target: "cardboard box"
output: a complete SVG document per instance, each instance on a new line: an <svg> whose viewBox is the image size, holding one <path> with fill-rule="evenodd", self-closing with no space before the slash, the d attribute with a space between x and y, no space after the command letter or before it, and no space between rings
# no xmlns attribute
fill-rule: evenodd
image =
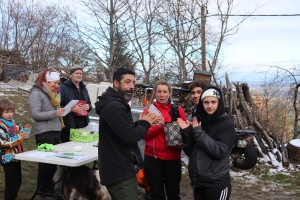
<svg viewBox="0 0 300 200"><path fill-rule="evenodd" d="M98 141L99 139L99 133L97 132L92 132L92 134L90 130L82 129L70 129L70 140L74 141L83 142L91 142Z"/></svg>

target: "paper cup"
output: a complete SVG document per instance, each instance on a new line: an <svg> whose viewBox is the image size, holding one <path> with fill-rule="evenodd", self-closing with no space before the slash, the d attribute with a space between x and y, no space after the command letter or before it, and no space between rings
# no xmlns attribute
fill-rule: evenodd
<svg viewBox="0 0 300 200"><path fill-rule="evenodd" d="M27 132L26 133L28 132L29 133L27 137L25 138L29 138L30 137L31 129L29 128L23 128L23 133Z"/></svg>
<svg viewBox="0 0 300 200"><path fill-rule="evenodd" d="M75 152L81 152L82 151L82 147L80 146L75 146L74 148Z"/></svg>

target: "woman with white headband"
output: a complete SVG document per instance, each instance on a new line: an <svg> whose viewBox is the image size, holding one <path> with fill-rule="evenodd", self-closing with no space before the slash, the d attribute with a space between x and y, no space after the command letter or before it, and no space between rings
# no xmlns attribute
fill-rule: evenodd
<svg viewBox="0 0 300 200"><path fill-rule="evenodd" d="M229 199L231 191L230 172L230 154L236 138L234 123L231 117L225 112L223 100L221 92L218 88L210 86L205 88L201 95L196 113L196 116L191 124L187 121L184 121L180 119L177 120L181 128L181 132L184 152L189 156L189 164L188 169L192 187L193 185L194 200L225 200Z"/></svg>
<svg viewBox="0 0 300 200"><path fill-rule="evenodd" d="M60 132L64 126L62 115L65 109L60 107L60 99L59 90L60 74L54 70L46 68L42 71L37 78L33 87L30 92L28 103L29 102L32 117L34 120L34 130L36 142L37 145L46 143L55 145L60 143ZM52 179L58 166L50 164L39 163L39 169L41 172L39 177L39 185L40 187L39 191L42 192L50 193L54 192L54 188L52 183Z"/></svg>

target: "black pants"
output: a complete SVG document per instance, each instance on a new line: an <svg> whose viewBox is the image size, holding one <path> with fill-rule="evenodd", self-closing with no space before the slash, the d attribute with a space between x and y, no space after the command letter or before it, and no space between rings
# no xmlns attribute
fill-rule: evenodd
<svg viewBox="0 0 300 200"><path fill-rule="evenodd" d="M21 163L20 161L16 162L13 161L3 165L5 176L5 185L4 200L15 200L22 181L21 167Z"/></svg>
<svg viewBox="0 0 300 200"><path fill-rule="evenodd" d="M62 143L69 142L70 140L70 129L62 129L62 131L60 133L60 138Z"/></svg>
<svg viewBox="0 0 300 200"><path fill-rule="evenodd" d="M53 177L57 169L57 165L41 163L39 163L39 180L38 180L40 188L38 189L42 192L46 192L50 191L54 189L54 186L52 182ZM49 131L51 132L46 132L39 134L35 135L37 145L41 144L46 143L55 145L60 143L60 135L59 137L60 132L56 131Z"/></svg>
<svg viewBox="0 0 300 200"><path fill-rule="evenodd" d="M198 187L194 188L193 193L194 191L194 200L228 200L230 196L231 192L231 183L230 183L226 186L208 187Z"/></svg>
<svg viewBox="0 0 300 200"><path fill-rule="evenodd" d="M152 157L145 155L144 160L144 168L147 181L150 188L151 200L165 200L167 195L167 200L180 200L180 192L181 170L182 164L181 159L173 160L164 160L156 159ZM166 190L166 195L165 193Z"/></svg>

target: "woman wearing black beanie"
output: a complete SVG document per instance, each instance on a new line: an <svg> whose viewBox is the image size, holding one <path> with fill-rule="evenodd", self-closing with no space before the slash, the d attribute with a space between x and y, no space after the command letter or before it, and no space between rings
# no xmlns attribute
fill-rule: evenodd
<svg viewBox="0 0 300 200"><path fill-rule="evenodd" d="M194 196L194 200L228 200L231 192L230 171L230 154L236 138L234 123L230 116L225 112L223 100L221 91L218 88L211 86L205 88L200 97L197 111L192 123L178 119L178 123L181 127L181 132L183 144L183 149L187 156L189 156L189 175L193 189Z"/></svg>

